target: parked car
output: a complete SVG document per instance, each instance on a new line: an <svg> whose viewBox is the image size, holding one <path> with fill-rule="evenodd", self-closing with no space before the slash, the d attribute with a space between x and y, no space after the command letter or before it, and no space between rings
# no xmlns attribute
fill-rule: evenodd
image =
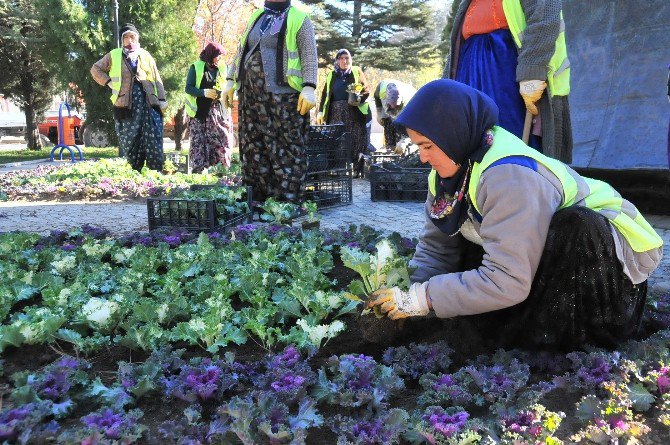
<svg viewBox="0 0 670 445"><path fill-rule="evenodd" d="M21 137L25 137L26 131L26 122L24 112L19 112L8 111L4 112L0 112L0 138L6 136Z"/></svg>

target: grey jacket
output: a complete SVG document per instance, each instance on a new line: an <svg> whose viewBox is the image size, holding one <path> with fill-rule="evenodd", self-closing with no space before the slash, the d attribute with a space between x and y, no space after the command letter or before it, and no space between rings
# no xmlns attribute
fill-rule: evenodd
<svg viewBox="0 0 670 445"><path fill-rule="evenodd" d="M471 217L466 223L471 229L450 237L439 230L426 214L426 221L414 257L409 264L417 268L412 277L413 282L428 282L428 292L437 316L444 318L488 312L512 306L521 302L527 298L543 252L551 219L563 201L562 187L557 177L539 164L537 172L523 166L512 164L502 164L488 169L481 175L476 194L482 218L481 224ZM623 236L612 226L617 255L627 276L636 284L646 280L660 263L663 247L640 253L634 252ZM482 264L477 270L459 271L464 233L473 241L481 243L485 252ZM425 206L427 213L434 197L429 196ZM573 176L580 175L569 169Z"/></svg>
<svg viewBox="0 0 670 445"><path fill-rule="evenodd" d="M527 26L523 34L523 45L519 51L516 72L516 82L527 80L546 80L548 64L555 50L555 43L560 31L561 23L560 15L562 6L561 0L520 0L526 16ZM549 100L548 94L544 94L538 103L540 115L543 154L569 164L572 160L573 143L568 96L555 96ZM443 78L455 79L460 48L462 41L462 29L464 16L472 0L462 0L455 17L451 35L451 52L447 57L443 74Z"/></svg>
<svg viewBox="0 0 670 445"><path fill-rule="evenodd" d="M263 15L261 15L248 34L246 43L242 41L234 61L240 61L240 66L233 63L228 73L229 80L235 77L241 80L244 75L244 64L256 49L260 50L265 76L266 91L277 94L284 93L295 93L296 91L287 84L287 69L288 51L284 42L279 42L279 34L273 34L266 32L262 37L259 30ZM297 35L297 45L302 67L303 85L308 85L316 88L318 67L317 60L317 52L314 27L308 16L304 21ZM283 48L283 70L278 77L277 53L279 47Z"/></svg>

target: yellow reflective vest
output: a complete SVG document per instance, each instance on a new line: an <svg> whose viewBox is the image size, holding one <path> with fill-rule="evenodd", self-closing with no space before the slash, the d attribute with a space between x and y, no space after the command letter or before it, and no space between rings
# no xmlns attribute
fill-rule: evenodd
<svg viewBox="0 0 670 445"><path fill-rule="evenodd" d="M324 102L321 107L321 111L323 112L324 120L327 120L328 107L330 100L330 88L333 76L334 71L330 71L327 76L325 85L326 91L326 98ZM354 83L358 83L359 81L361 69L357 66L352 66L351 68L354 79ZM364 116L370 113L369 106L367 102L357 107Z"/></svg>
<svg viewBox="0 0 670 445"><path fill-rule="evenodd" d="M286 78L288 85L300 93L303 87L302 66L297 43L297 35L304 21L308 14L291 5L286 20L286 27L285 45L288 54ZM263 13L265 9L259 9L253 12L240 40L235 63L237 70L233 73L234 89L239 89L238 79L237 78L242 56L247 43L248 35L256 22ZM281 54L277 57L283 57Z"/></svg>
<svg viewBox="0 0 670 445"><path fill-rule="evenodd" d="M110 84L112 94L110 97L112 104L115 104L118 98L119 93L121 86L122 78L123 48L117 48L110 51L111 59L111 66L109 74L111 79ZM145 49L139 49L140 53L138 60L139 65L137 69L142 69L146 76L146 80L152 82L154 89L154 94L157 95L157 87L155 82L153 70L149 62L151 58L150 54Z"/></svg>
<svg viewBox="0 0 670 445"><path fill-rule="evenodd" d="M554 174L558 179L562 186L563 201L559 210L576 204L584 206L599 213L608 219L625 238L635 252L645 252L662 246L663 241L653 228L633 205L624 199L610 185L605 182L572 174L568 166L557 160L548 157L527 146L517 137L500 127L494 127L494 143L485 155L482 161L473 165L468 188L469 199L476 211L481 214L477 201L477 190L480 178L483 172L490 166L501 159L512 156L522 156L530 158L542 165ZM429 189L434 196L436 189L436 171L432 170L429 176ZM534 192L530 189L528 193Z"/></svg>
<svg viewBox="0 0 670 445"><path fill-rule="evenodd" d="M206 65L204 61L198 60L192 64L195 69L195 87L199 89L204 75ZM195 117L197 110L197 98L187 93L186 98L186 105L185 109L188 116ZM219 68L215 82L214 89L221 91L223 90L222 81L224 77L221 73L226 71Z"/></svg>

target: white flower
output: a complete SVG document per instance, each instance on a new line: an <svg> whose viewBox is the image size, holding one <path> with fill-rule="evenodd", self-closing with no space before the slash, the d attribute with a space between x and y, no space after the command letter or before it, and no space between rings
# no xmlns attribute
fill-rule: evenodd
<svg viewBox="0 0 670 445"><path fill-rule="evenodd" d="M345 326L343 322L337 320L329 325L324 325L310 326L304 319L300 319L295 323L306 332L311 343L318 347L319 347L324 339L329 339L334 337L339 333L344 330Z"/></svg>
<svg viewBox="0 0 670 445"><path fill-rule="evenodd" d="M76 266L76 257L73 255L67 255L60 260L54 261L51 264L54 268L58 274L63 274L70 270L74 269Z"/></svg>

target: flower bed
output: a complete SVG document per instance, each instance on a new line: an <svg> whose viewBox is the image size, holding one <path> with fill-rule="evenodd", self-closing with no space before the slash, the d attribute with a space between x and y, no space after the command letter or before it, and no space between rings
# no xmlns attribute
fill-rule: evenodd
<svg viewBox="0 0 670 445"><path fill-rule="evenodd" d="M0 438L9 443L231 443L265 444L302 443L380 444L401 443L459 444L664 443L670 423L670 330L660 331L645 341L630 341L617 351L594 350L568 353L490 350L467 321L409 320L382 344L366 343L359 324L356 305L345 298L344 290L359 287L364 293L402 272L401 258L413 252L413 241L394 236L380 244L380 233L368 228L313 232L283 226L239 226L231 236L167 232L140 233L113 239L104 230L88 227L70 233L56 232L46 237L26 233L0 234L0 267L3 271L0 337L4 399L0 414ZM670 308L664 298L649 307L665 314ZM355 267L364 281L357 281L345 264ZM382 261L393 269L366 270Z"/></svg>
<svg viewBox="0 0 670 445"><path fill-rule="evenodd" d="M213 184L219 182L225 185L236 185L241 183L238 164L234 164L234 168L219 174L223 176L178 173L167 175L145 168L141 173L131 169L128 163L122 159L103 159L96 161L86 161L64 166L48 165L38 167L32 170L24 170L0 174L0 198L7 200L81 200L114 199L118 200L142 198L150 196L158 196L177 188L187 188L192 184Z"/></svg>

